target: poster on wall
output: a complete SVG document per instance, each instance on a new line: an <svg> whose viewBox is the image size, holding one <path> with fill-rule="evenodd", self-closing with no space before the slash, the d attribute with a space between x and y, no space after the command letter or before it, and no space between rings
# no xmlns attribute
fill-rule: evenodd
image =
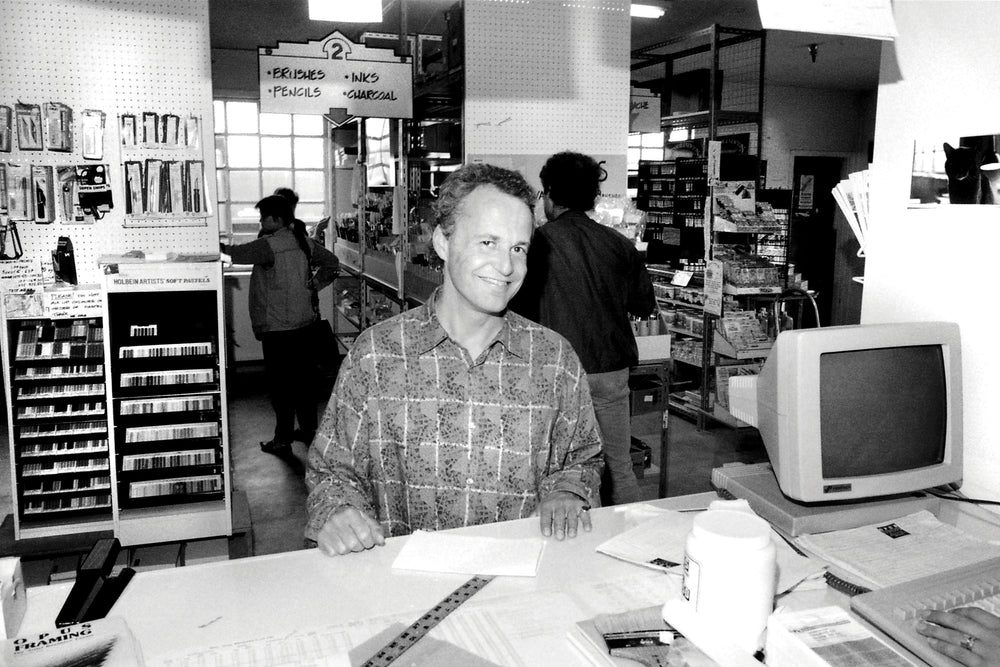
<svg viewBox="0 0 1000 667"><path fill-rule="evenodd" d="M1000 205L1000 133L986 135L938 137L933 139L914 141L909 208L921 208L948 205Z"/></svg>
<svg viewBox="0 0 1000 667"><path fill-rule="evenodd" d="M661 131L660 124L660 97L648 91L632 88L630 95L629 126L629 132L654 133Z"/></svg>

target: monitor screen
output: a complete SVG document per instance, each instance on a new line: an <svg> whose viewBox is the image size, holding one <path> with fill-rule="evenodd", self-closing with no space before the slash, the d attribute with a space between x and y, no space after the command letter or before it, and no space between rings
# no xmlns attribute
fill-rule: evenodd
<svg viewBox="0 0 1000 667"><path fill-rule="evenodd" d="M823 446L821 452L822 474L825 479L849 478L858 476L896 472L942 463L944 456L947 418L945 370L940 346L923 345L826 353L820 356L820 434L822 443L836 443L836 446Z"/></svg>
<svg viewBox="0 0 1000 667"><path fill-rule="evenodd" d="M864 499L904 493L960 482L962 475L961 347L958 326L952 323L920 322L864 325L788 331L780 333L759 375L731 379L730 404L734 415L759 428L781 491L794 500L809 503Z"/></svg>

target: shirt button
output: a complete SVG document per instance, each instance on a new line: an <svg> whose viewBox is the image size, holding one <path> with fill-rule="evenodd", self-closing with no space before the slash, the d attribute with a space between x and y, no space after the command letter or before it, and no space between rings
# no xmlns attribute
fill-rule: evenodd
<svg viewBox="0 0 1000 667"><path fill-rule="evenodd" d="M469 486L473 485L474 483L474 482L473 478L468 478L466 481Z"/></svg>
<svg viewBox="0 0 1000 667"><path fill-rule="evenodd" d="M470 428L471 430L475 430L477 427L475 423L474 422L470 424Z"/></svg>

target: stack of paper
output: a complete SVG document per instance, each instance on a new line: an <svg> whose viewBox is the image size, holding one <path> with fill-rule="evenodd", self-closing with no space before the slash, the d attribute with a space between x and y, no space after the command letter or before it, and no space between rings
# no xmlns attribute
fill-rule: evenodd
<svg viewBox="0 0 1000 667"><path fill-rule="evenodd" d="M838 567L856 582L872 589L897 584L1000 556L1000 546L976 538L949 524L943 523L929 511L924 510L907 516L853 529L803 535L795 539L802 548Z"/></svg>
<svg viewBox="0 0 1000 667"><path fill-rule="evenodd" d="M848 179L840 181L832 193L859 243L858 257L864 257L868 227L869 176L867 170L851 173Z"/></svg>
<svg viewBox="0 0 1000 667"><path fill-rule="evenodd" d="M649 568L681 576L686 538L692 527L695 514L666 511L662 514L648 520L598 545L597 551L609 556ZM779 594L789 590L804 580L824 570L825 563L817 559L800 556L776 533L772 530L772 540L776 548L778 575L777 590ZM749 506L742 501L715 501L719 503L731 502L750 511Z"/></svg>
<svg viewBox="0 0 1000 667"><path fill-rule="evenodd" d="M895 652L840 607L825 607L794 612L775 612L768 620L765 654L769 665L795 665L799 667L848 667L863 664L873 667L905 667L911 663Z"/></svg>

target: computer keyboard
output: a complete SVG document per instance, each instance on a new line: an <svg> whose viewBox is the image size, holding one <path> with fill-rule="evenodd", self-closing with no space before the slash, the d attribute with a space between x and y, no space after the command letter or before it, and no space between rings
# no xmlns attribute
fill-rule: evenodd
<svg viewBox="0 0 1000 667"><path fill-rule="evenodd" d="M949 610L957 607L970 606L979 607L1000 616L1000 557L904 583L890 586L852 597L851 602L852 609L907 649L934 667L956 667L959 663L931 649L924 637L915 631L921 610Z"/></svg>

